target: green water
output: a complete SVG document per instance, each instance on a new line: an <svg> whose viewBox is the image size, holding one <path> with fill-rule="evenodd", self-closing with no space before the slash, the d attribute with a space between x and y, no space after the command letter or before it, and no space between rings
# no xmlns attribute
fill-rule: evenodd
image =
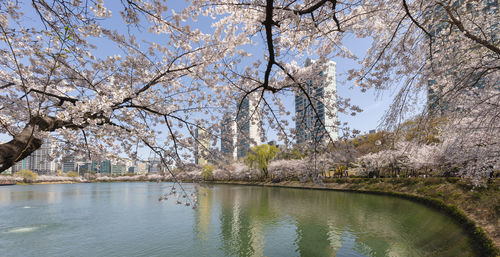
<svg viewBox="0 0 500 257"><path fill-rule="evenodd" d="M67 184L0 187L0 256L471 256L471 246L468 238L460 228L444 215L429 208L406 200L383 196L327 191L223 185L199 188L199 208L195 210L188 207L177 205L172 201L157 201L160 194L170 191L170 184L144 183L97 183L93 184ZM190 189L193 185L184 185Z"/></svg>

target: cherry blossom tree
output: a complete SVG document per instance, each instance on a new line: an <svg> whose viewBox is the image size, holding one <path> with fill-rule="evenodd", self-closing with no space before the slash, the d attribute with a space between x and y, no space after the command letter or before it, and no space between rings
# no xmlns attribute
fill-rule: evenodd
<svg viewBox="0 0 500 257"><path fill-rule="evenodd" d="M458 120L456 119L450 124L446 128L441 137L442 143L438 145L440 152L442 152L441 159L441 163L449 167L453 167L457 169L462 177L470 179L474 185L484 185L486 181L483 179L492 177L495 171L500 170L500 143L498 121L498 117L491 117L486 114L483 113L474 115L462 117ZM496 121L497 123L492 125L486 122Z"/></svg>
<svg viewBox="0 0 500 257"><path fill-rule="evenodd" d="M351 74L361 86L370 86L367 80L371 80L377 88L386 88L397 82L402 85L386 118L387 127L396 127L404 118L405 113L411 112L422 93L427 93L426 106L423 112L424 122L433 123L437 117L445 121L446 125L440 126L442 142L432 147L439 148L443 155L440 162L452 166L459 167L464 176L473 178L475 184L498 167L497 161L500 157L498 136L500 89L500 50L498 46L500 29L499 22L500 15L498 1L435 1L403 1L403 10L399 16L387 16L382 20L386 24L392 24L397 26L393 34L386 34L385 45L378 53L365 59L367 65L361 70ZM417 158L423 158L434 151L424 144L420 144L421 150L416 152ZM409 18L412 23L405 23L405 17ZM394 18L398 23L389 23ZM400 76L386 76L392 73Z"/></svg>
<svg viewBox="0 0 500 257"><path fill-rule="evenodd" d="M138 144L146 145L165 160L176 160L181 158L181 149L189 147L189 143L178 128L191 128L199 124L188 118L189 114L206 111L217 103L212 99L222 93L222 87L216 84L212 65L225 54L210 46L212 37L181 23L180 15L167 13L167 6L144 2L125 1L121 2L121 28L106 23L112 14L101 1L48 1L40 0L29 3L11 2L2 2L0 8L0 27L2 47L1 76L2 83L0 119L3 133L8 133L14 139L0 146L0 171L5 170L40 147L43 138L58 137L69 148L86 151L88 157L124 153L135 157ZM140 42L135 34L144 33L145 28L152 35ZM101 45L107 45L112 55L99 53ZM166 135L160 136L165 129Z"/></svg>
<svg viewBox="0 0 500 257"><path fill-rule="evenodd" d="M350 79L363 89L400 90L386 118L388 127L395 127L421 101L422 92L432 89L436 97L431 99L424 112L433 114L435 110L447 110L452 130L465 117L476 117L475 126L464 127L462 138L469 138L478 146L476 137L498 135L499 93L498 3L494 1L402 0L282 0L192 0L180 8L172 9L161 1L144 1L124 0L114 5L98 0L91 1L33 0L32 2L0 2L0 81L0 132L11 135L12 140L0 145L0 172L5 170L40 147L43 138L56 137L67 144L65 149L82 150L90 157L107 154L136 156L138 145L146 145L167 164L187 160L195 139L194 128L204 130L215 138L218 134L221 114L228 108L240 107L246 97L257 97L259 103L253 111L259 113L270 127L278 132L280 141L293 140L288 123L292 116L282 103L282 98L295 93L305 93L316 115L314 94L308 94L305 82L320 83L324 79L316 71L324 69L327 62L336 57L357 58L342 41L347 36L373 39L372 45L362 60L360 69L349 71ZM334 115L335 110L348 113L360 111L347 100L340 97L336 103L325 106L327 115ZM303 62L309 55L317 59L312 66L303 67ZM212 24L208 31L202 27L204 23ZM487 129L482 129L482 124L489 124Z"/></svg>

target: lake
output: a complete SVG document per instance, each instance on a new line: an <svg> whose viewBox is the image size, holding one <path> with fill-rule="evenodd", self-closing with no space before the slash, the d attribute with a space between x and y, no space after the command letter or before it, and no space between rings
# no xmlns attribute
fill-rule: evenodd
<svg viewBox="0 0 500 257"><path fill-rule="evenodd" d="M170 191L172 183L91 183L85 184L20 185L0 187L0 256L234 256L473 256L470 240L464 231L445 215L421 204L395 197L334 191L247 186L219 185L200 187L197 192L199 205L197 209L176 204L174 199L159 202L158 197ZM194 184L184 184L185 189L192 192Z"/></svg>

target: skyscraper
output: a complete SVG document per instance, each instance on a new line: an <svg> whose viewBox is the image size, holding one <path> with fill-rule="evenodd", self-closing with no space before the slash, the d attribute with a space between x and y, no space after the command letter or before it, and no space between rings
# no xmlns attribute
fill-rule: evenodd
<svg viewBox="0 0 500 257"><path fill-rule="evenodd" d="M55 144L45 139L42 145L39 149L32 153L30 157L32 158L31 163L31 170L32 170L40 174L56 173L56 163L52 156L55 149Z"/></svg>
<svg viewBox="0 0 500 257"><path fill-rule="evenodd" d="M259 106L258 107L259 102L257 98L253 95L247 95L242 101L237 112L236 122L237 128L237 158L245 157L252 146L259 145L261 142L260 138L261 130L261 110Z"/></svg>
<svg viewBox="0 0 500 257"><path fill-rule="evenodd" d="M41 147L35 151L29 156L22 160L16 163L13 167L12 171L15 172L25 169L28 169L38 173L39 174L48 174L56 172L56 163L53 157L53 153L55 148L55 144L48 139L44 139Z"/></svg>
<svg viewBox="0 0 500 257"><path fill-rule="evenodd" d="M233 115L229 112L224 114L221 125L221 143L220 141L221 152L225 159L229 160L230 159L236 159L237 155L236 140L237 142L237 126L236 122L233 117Z"/></svg>
<svg viewBox="0 0 500 257"><path fill-rule="evenodd" d="M332 61L325 62L323 70L319 70L317 74L312 78L304 83L304 90L308 94L298 91L295 96L296 126L296 142L299 144L307 142L312 142L316 143L323 142L327 142L331 139L335 141L338 137L337 119L338 120L336 104L337 99L336 78L336 63ZM306 67L313 65L315 62L308 58L305 63Z"/></svg>
<svg viewBox="0 0 500 257"><path fill-rule="evenodd" d="M207 158L207 157L209 153L210 145L210 141L209 136L206 130L202 129L199 126L195 128L194 139L195 137L195 149L194 154L195 164L200 165L204 165L208 163Z"/></svg>

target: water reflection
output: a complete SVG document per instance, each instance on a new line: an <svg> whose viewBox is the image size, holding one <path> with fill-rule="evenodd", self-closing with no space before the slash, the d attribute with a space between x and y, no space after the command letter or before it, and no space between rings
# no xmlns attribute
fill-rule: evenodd
<svg viewBox="0 0 500 257"><path fill-rule="evenodd" d="M19 256L19 249L23 250L23 256L229 256L471 256L469 243L465 234L445 216L418 204L395 198L360 194L310 190L233 186L217 186L199 189L199 208L194 211L190 208L178 205L171 201L158 202L158 196L170 191L171 183L101 183L97 184L11 186L0 189L0 242L1 256ZM193 185L185 185L187 191Z"/></svg>
<svg viewBox="0 0 500 257"><path fill-rule="evenodd" d="M221 203L219 220L221 228L220 235L222 242L222 249L227 256L263 256L264 238L264 221L268 226L275 221L271 218L276 215L268 208L269 204L269 196L263 192L255 192L254 198L248 197L249 192L240 190L236 190L220 194L218 188L213 190L213 195L210 199L222 197L215 200Z"/></svg>
<svg viewBox="0 0 500 257"><path fill-rule="evenodd" d="M202 188L199 192L199 208L196 212L196 233L199 239L206 242L210 236L218 237L219 242L215 241L211 244L219 244L219 249L227 256L262 256L277 251L276 247L284 248L279 254L307 256L430 256L467 256L471 254L469 241L462 231L447 217L428 208L412 202L390 197L340 192L233 186L217 186L213 188ZM290 225L294 228L282 232L284 224ZM293 240L282 240L292 236Z"/></svg>
<svg viewBox="0 0 500 257"><path fill-rule="evenodd" d="M5 206L13 202L22 202L20 201L29 202L38 202L55 203L61 200L56 192L50 189L46 191L41 193L37 191L36 184L31 186L23 186L25 190L15 190L10 191L10 189L6 188L5 193L0 193L0 206L5 205ZM20 187L16 187L16 189L22 188Z"/></svg>
<svg viewBox="0 0 500 257"><path fill-rule="evenodd" d="M212 191L207 188L203 187L199 189L200 198L199 199L199 207L197 210L198 215L196 215L196 234L203 242L207 241L210 233L211 213L210 209L211 207L210 205L211 201Z"/></svg>

